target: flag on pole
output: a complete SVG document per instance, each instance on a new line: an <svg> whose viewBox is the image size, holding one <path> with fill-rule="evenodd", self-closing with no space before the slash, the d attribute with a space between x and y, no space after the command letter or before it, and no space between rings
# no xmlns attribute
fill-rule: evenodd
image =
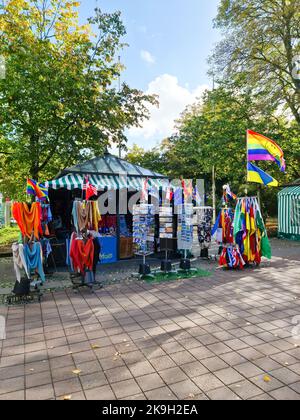
<svg viewBox="0 0 300 420"><path fill-rule="evenodd" d="M86 192L85 199L88 201L91 197L99 195L96 187L90 183L89 178L89 176L85 176L84 178L83 187L83 191L85 191Z"/></svg>
<svg viewBox="0 0 300 420"><path fill-rule="evenodd" d="M189 180L188 185L183 179L182 182L182 189L183 187L185 201L188 201L191 196L192 198L193 192L193 187L192 180Z"/></svg>
<svg viewBox="0 0 300 420"><path fill-rule="evenodd" d="M27 179L27 185L26 192L28 195L32 195L36 196L39 200L44 201L49 197L48 191L48 187L47 189L44 184L38 182L32 179Z"/></svg>
<svg viewBox="0 0 300 420"><path fill-rule="evenodd" d="M166 191L166 200L170 202L172 200L173 196L173 192L170 186L170 184L169 184Z"/></svg>
<svg viewBox="0 0 300 420"><path fill-rule="evenodd" d="M183 203L183 192L182 188L178 187L175 191L174 196L174 205L177 206L182 205Z"/></svg>
<svg viewBox="0 0 300 420"><path fill-rule="evenodd" d="M282 172L286 172L286 163L284 158L284 154L281 148L272 140L262 135L248 129L247 134L248 162L255 161L275 161L280 168Z"/></svg>
<svg viewBox="0 0 300 420"><path fill-rule="evenodd" d="M196 185L193 191L193 199L196 203L197 208L198 207L201 206L201 197L197 186Z"/></svg>
<svg viewBox="0 0 300 420"><path fill-rule="evenodd" d="M144 180L143 183L141 195L141 201L144 202L148 202L148 190L149 178L148 178Z"/></svg>
<svg viewBox="0 0 300 420"><path fill-rule="evenodd" d="M248 162L248 166L247 181L250 182L262 184L268 186L278 187L279 185L278 181L268 174L263 171L259 168L252 164L252 163Z"/></svg>
<svg viewBox="0 0 300 420"><path fill-rule="evenodd" d="M227 203L231 200L235 200L237 199L237 195L232 192L230 188L229 184L227 184L223 186L223 200L226 204Z"/></svg>
<svg viewBox="0 0 300 420"><path fill-rule="evenodd" d="M159 192L158 188L154 185L152 185L149 192L149 195L157 199L159 199Z"/></svg>

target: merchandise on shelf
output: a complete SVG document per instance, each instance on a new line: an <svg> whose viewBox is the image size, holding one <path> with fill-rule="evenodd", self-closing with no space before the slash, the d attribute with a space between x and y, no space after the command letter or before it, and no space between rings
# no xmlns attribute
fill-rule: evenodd
<svg viewBox="0 0 300 420"><path fill-rule="evenodd" d="M108 236L115 237L117 233L117 216L113 215L114 216L108 215L104 215L106 216L102 216L102 218L100 222L99 223L99 232L101 236Z"/></svg>
<svg viewBox="0 0 300 420"><path fill-rule="evenodd" d="M163 239L172 239L173 237L173 211L171 207L160 207L159 212L159 222L160 226L159 233L159 237Z"/></svg>
<svg viewBox="0 0 300 420"><path fill-rule="evenodd" d="M197 217L198 233L198 237L201 248L209 248L211 243L211 230L213 215L213 211L212 207L201 207L197 209Z"/></svg>
<svg viewBox="0 0 300 420"><path fill-rule="evenodd" d="M191 250L193 245L193 215L194 211L193 204L186 204L178 206L178 230L177 234L178 242L178 249L183 250Z"/></svg>
<svg viewBox="0 0 300 420"><path fill-rule="evenodd" d="M151 205L142 204L134 206L133 211L133 238L134 250L135 254L148 255L154 253L155 248L154 231L155 233L154 218L154 207L155 206Z"/></svg>

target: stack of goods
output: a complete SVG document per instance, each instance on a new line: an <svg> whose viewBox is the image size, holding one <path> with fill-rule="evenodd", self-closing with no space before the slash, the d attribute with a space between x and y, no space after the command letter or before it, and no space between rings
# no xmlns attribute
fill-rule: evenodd
<svg viewBox="0 0 300 420"><path fill-rule="evenodd" d="M154 237L154 206L152 205L141 204L133 207L133 234L134 252L139 255L149 255L154 253L155 244Z"/></svg>
<svg viewBox="0 0 300 420"><path fill-rule="evenodd" d="M213 215L213 209L210 207L201 207L197 209L197 217L198 233L198 237L201 248L201 249L205 248L209 248L211 243L211 231Z"/></svg>
<svg viewBox="0 0 300 420"><path fill-rule="evenodd" d="M87 283L95 283L95 278L97 265L99 261L100 251L100 247L99 240L91 234L84 237L80 237L74 232L71 237L69 249L70 263L72 269L75 273L79 273L84 279L87 275Z"/></svg>
<svg viewBox="0 0 300 420"><path fill-rule="evenodd" d="M88 201L82 202L78 201L74 201L72 213L74 226L77 233L81 232L85 230L89 230L98 231L98 227L100 220L101 222L101 217L97 201Z"/></svg>
<svg viewBox="0 0 300 420"><path fill-rule="evenodd" d="M271 259L271 247L257 198L246 197L238 200L236 209L233 230L234 228L234 233L235 241L240 252L241 253L246 264L254 263L258 266L261 262L262 255L263 256Z"/></svg>
<svg viewBox="0 0 300 420"><path fill-rule="evenodd" d="M117 233L117 216L104 215L99 223L99 233L103 236L115 237Z"/></svg>
<svg viewBox="0 0 300 420"><path fill-rule="evenodd" d="M178 250L191 250L193 245L193 217L194 211L193 204L187 204L183 205L179 205L178 208Z"/></svg>
<svg viewBox="0 0 300 420"><path fill-rule="evenodd" d="M159 237L163 239L172 239L173 237L173 215L172 213L173 211L171 207L160 207L159 212L159 222L160 226Z"/></svg>

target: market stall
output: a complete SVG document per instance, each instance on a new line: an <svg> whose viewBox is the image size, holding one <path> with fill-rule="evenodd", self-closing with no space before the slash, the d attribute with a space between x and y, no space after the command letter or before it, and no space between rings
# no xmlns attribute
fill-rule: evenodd
<svg viewBox="0 0 300 420"><path fill-rule="evenodd" d="M83 186L85 177L89 176L89 182L98 190L92 200L99 200L104 193L107 200L111 194L116 205L106 214L101 214L98 229L101 246L101 263L113 263L120 259L133 257L133 222L132 211L128 211L130 200L136 193L142 191L146 180L149 187L160 191L169 185L169 181L166 176L132 164L106 152L102 157L97 158L64 170L53 180L46 183L49 190L49 197L53 211L53 224L57 238L62 248L64 243L69 239L73 224L72 214L75 200L80 201L84 198ZM124 210L124 203L120 204L124 193L126 197L126 207Z"/></svg>
<svg viewBox="0 0 300 420"><path fill-rule="evenodd" d="M289 186L283 189L278 195L278 220L279 224L278 229L278 233L279 237L289 239L296 240L300 240L300 179Z"/></svg>

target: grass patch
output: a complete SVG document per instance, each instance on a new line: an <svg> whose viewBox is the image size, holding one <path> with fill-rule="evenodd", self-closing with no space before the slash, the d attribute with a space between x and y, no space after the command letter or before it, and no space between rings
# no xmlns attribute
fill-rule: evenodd
<svg viewBox="0 0 300 420"><path fill-rule="evenodd" d="M7 227L0 229L0 248L8 247L14 242L15 242L19 240L20 232L19 228L15 226L16 227Z"/></svg>
<svg viewBox="0 0 300 420"><path fill-rule="evenodd" d="M203 277L207 277L211 276L211 272L199 269L198 270L186 271L179 272L175 273L160 273L162 272L157 273L153 272L151 276L146 276L142 279L148 283L159 283L175 281L185 279L199 278Z"/></svg>

